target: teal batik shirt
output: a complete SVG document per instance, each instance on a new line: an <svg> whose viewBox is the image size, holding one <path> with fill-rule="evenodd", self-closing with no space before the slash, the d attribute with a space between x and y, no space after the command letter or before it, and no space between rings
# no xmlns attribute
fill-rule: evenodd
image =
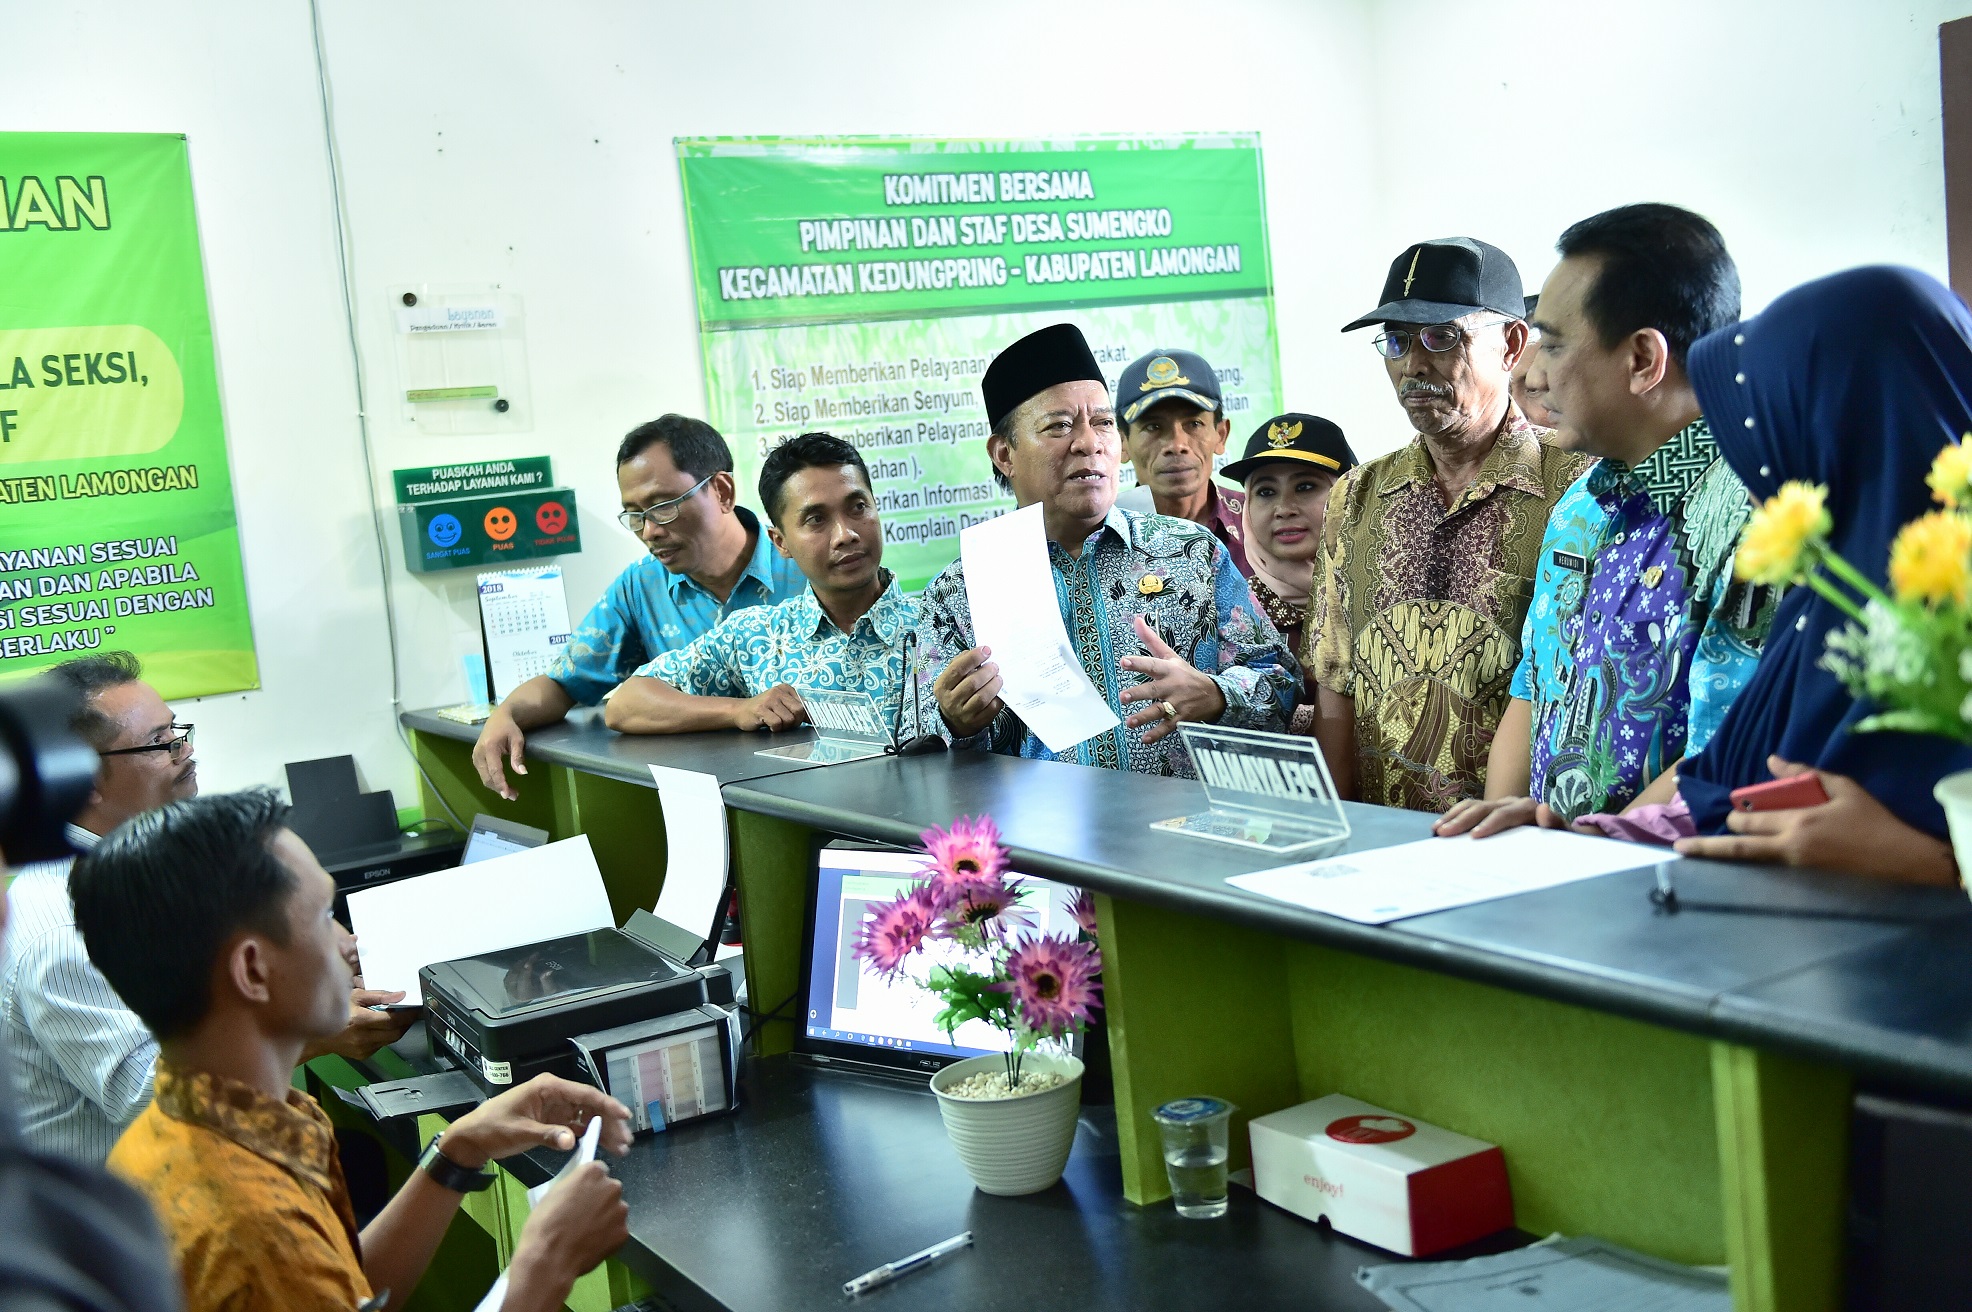
<svg viewBox="0 0 1972 1312"><path fill-rule="evenodd" d="M1703 747L1754 670L1774 611L1773 591L1734 582L1731 565L1740 530L1751 510L1750 496L1723 460L1702 417L1634 468L1604 459L1565 491L1550 513L1510 694L1532 703L1531 794L1570 819L1594 812L1619 811L1668 766Z"/></svg>
<svg viewBox="0 0 1972 1312"><path fill-rule="evenodd" d="M753 513L740 506L735 512L757 541L740 580L723 603L690 577L671 571L650 555L627 566L572 632L562 653L551 663L548 673L578 705L595 705L622 680L658 654L684 646L729 616L750 607L771 605L802 594L808 583L793 561L779 555Z"/></svg>
<svg viewBox="0 0 1972 1312"><path fill-rule="evenodd" d="M863 693L875 701L886 727L896 727L904 675L903 644L917 623L917 602L902 593L894 576L885 571L886 586L872 608L845 634L828 616L810 590L771 607L753 607L731 615L684 647L661 654L635 671L638 676L654 677L690 695L737 698L755 697L779 685Z"/></svg>
<svg viewBox="0 0 1972 1312"><path fill-rule="evenodd" d="M1227 704L1218 724L1279 732L1286 728L1301 681L1300 668L1224 547L1209 530L1189 521L1113 508L1102 526L1084 542L1080 558L1073 559L1056 543L1047 544L1057 606L1083 671L1121 719L1142 706L1120 702L1121 690L1143 680L1117 664L1123 656L1144 655L1132 619L1141 613L1177 654L1216 682ZM1142 729L1118 725L1056 756L1009 708L973 738L951 739L933 696L933 684L953 657L975 646L962 560L947 567L921 594L914 672L919 685L901 737L941 733L956 747L978 747L1001 754L1192 778L1192 763L1176 732L1146 745Z"/></svg>

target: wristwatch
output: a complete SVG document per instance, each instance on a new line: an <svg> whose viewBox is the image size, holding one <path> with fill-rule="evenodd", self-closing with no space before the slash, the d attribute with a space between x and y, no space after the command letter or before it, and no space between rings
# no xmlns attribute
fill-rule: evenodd
<svg viewBox="0 0 1972 1312"><path fill-rule="evenodd" d="M490 1187L496 1180L496 1173L490 1170L473 1170L461 1166L444 1155L440 1147L441 1133L432 1139L418 1161L418 1167L440 1186L460 1194L480 1192Z"/></svg>

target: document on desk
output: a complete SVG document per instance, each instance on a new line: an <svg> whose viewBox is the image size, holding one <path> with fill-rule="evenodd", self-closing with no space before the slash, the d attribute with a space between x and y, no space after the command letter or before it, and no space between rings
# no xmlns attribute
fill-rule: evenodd
<svg viewBox="0 0 1972 1312"><path fill-rule="evenodd" d="M1469 837L1435 838L1228 877L1234 887L1357 922L1375 924L1550 887L1628 869L1653 866L1666 857L1662 848L1523 826L1478 841Z"/></svg>
<svg viewBox="0 0 1972 1312"><path fill-rule="evenodd" d="M1061 753L1118 724L1118 717L1081 668L1060 616L1040 504L1036 503L960 531L960 549L975 643L990 648L1003 681L1001 698L1052 752Z"/></svg>
<svg viewBox="0 0 1972 1312"><path fill-rule="evenodd" d="M648 767L658 790L664 823L667 858L666 873L653 914L703 939L716 935L721 928L728 869L728 848L724 806L719 780L710 774L654 765Z"/></svg>
<svg viewBox="0 0 1972 1312"><path fill-rule="evenodd" d="M1357 1280L1394 1312L1612 1312L1730 1312L1732 1304L1727 1275L1717 1271L1680 1266L1586 1236L1538 1244L1509 1252L1458 1262L1398 1263L1358 1269Z"/></svg>
<svg viewBox="0 0 1972 1312"><path fill-rule="evenodd" d="M403 990L413 998L419 995L418 971L428 964L614 926L615 919L587 837L578 837L349 894L351 924L357 938L365 986L375 990Z"/></svg>

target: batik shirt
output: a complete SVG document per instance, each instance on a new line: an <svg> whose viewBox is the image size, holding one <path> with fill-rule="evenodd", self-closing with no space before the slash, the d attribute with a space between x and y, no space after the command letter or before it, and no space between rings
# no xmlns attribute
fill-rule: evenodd
<svg viewBox="0 0 1972 1312"><path fill-rule="evenodd" d="M903 643L917 621L917 601L904 596L894 576L885 571L886 584L879 598L847 634L840 630L810 591L771 607L753 607L734 614L684 648L664 653L635 671L636 675L658 678L687 694L747 699L782 684L863 693L875 701L886 727L895 725L903 680Z"/></svg>
<svg viewBox="0 0 1972 1312"><path fill-rule="evenodd" d="M757 543L743 573L723 603L689 576L671 571L649 554L625 568L569 636L562 652L551 663L548 673L577 704L594 705L636 669L660 653L686 645L733 613L754 606L771 605L799 595L808 583L792 560L779 555L753 513L740 506L735 512Z"/></svg>
<svg viewBox="0 0 1972 1312"><path fill-rule="evenodd" d="M1246 496L1244 492L1230 488L1216 480L1208 480L1208 500L1204 518L1196 521L1213 533L1227 550L1239 572L1250 579L1252 572L1244 553L1244 532L1243 514ZM1154 499L1148 484L1139 484L1121 493L1116 504L1119 508L1142 514L1156 513Z"/></svg>
<svg viewBox="0 0 1972 1312"><path fill-rule="evenodd" d="M1460 799L1483 795L1488 751L1507 700L1543 532L1552 505L1589 463L1587 457L1544 444L1541 431L1510 408L1495 444L1472 481L1448 508L1440 497L1423 439L1344 474L1331 493L1325 521L1323 563L1308 625L1308 656L1318 685L1355 700L1358 796L1365 801L1438 813Z"/></svg>
<svg viewBox="0 0 1972 1312"><path fill-rule="evenodd" d="M1703 747L1756 666L1774 608L1774 590L1734 582L1731 566L1738 535L1752 507L1747 491L1723 460L1702 417L1634 468L1606 459L1568 490L1550 516L1523 635L1523 656L1513 678L1512 695L1532 702L1531 793L1567 818L1621 809L1668 766Z"/></svg>
<svg viewBox="0 0 1972 1312"><path fill-rule="evenodd" d="M372 1293L360 1262L357 1229L332 1126L315 1100L296 1090L279 1102L247 1085L210 1073L189 1071L158 1063L155 1099L125 1132L108 1158L109 1169L148 1197L167 1235L190 1309L357 1309Z"/></svg>
<svg viewBox="0 0 1972 1312"><path fill-rule="evenodd" d="M1072 559L1056 542L1047 544L1058 610L1082 668L1120 719L1146 705L1120 701L1120 692L1144 679L1119 667L1122 657L1144 655L1132 621L1140 613L1179 656L1215 680L1227 704L1218 724L1274 731L1285 728L1300 679L1298 665L1223 548L1208 530L1189 521L1113 508L1102 526L1085 541L1079 559ZM973 738L954 738L945 726L933 693L934 681L955 656L975 646L962 562L956 560L922 592L913 669L919 687L905 706L906 735L940 733L955 747L979 747L1001 754L1192 778L1192 766L1176 732L1145 745L1143 731L1119 724L1058 755L1048 750L1009 708Z"/></svg>

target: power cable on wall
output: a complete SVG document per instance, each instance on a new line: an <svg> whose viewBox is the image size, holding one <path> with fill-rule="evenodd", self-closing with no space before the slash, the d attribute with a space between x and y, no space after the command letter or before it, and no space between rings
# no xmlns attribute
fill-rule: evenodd
<svg viewBox="0 0 1972 1312"><path fill-rule="evenodd" d="M331 192L336 251L356 395L359 438L383 595L391 680L391 722L427 789L458 830L468 828L446 800L418 756L400 719L403 709L401 666L388 536L377 490L376 464L367 414L364 367L360 343L349 248L349 228L334 122L333 99L326 57L319 0L310 0L311 28L318 79Z"/></svg>

